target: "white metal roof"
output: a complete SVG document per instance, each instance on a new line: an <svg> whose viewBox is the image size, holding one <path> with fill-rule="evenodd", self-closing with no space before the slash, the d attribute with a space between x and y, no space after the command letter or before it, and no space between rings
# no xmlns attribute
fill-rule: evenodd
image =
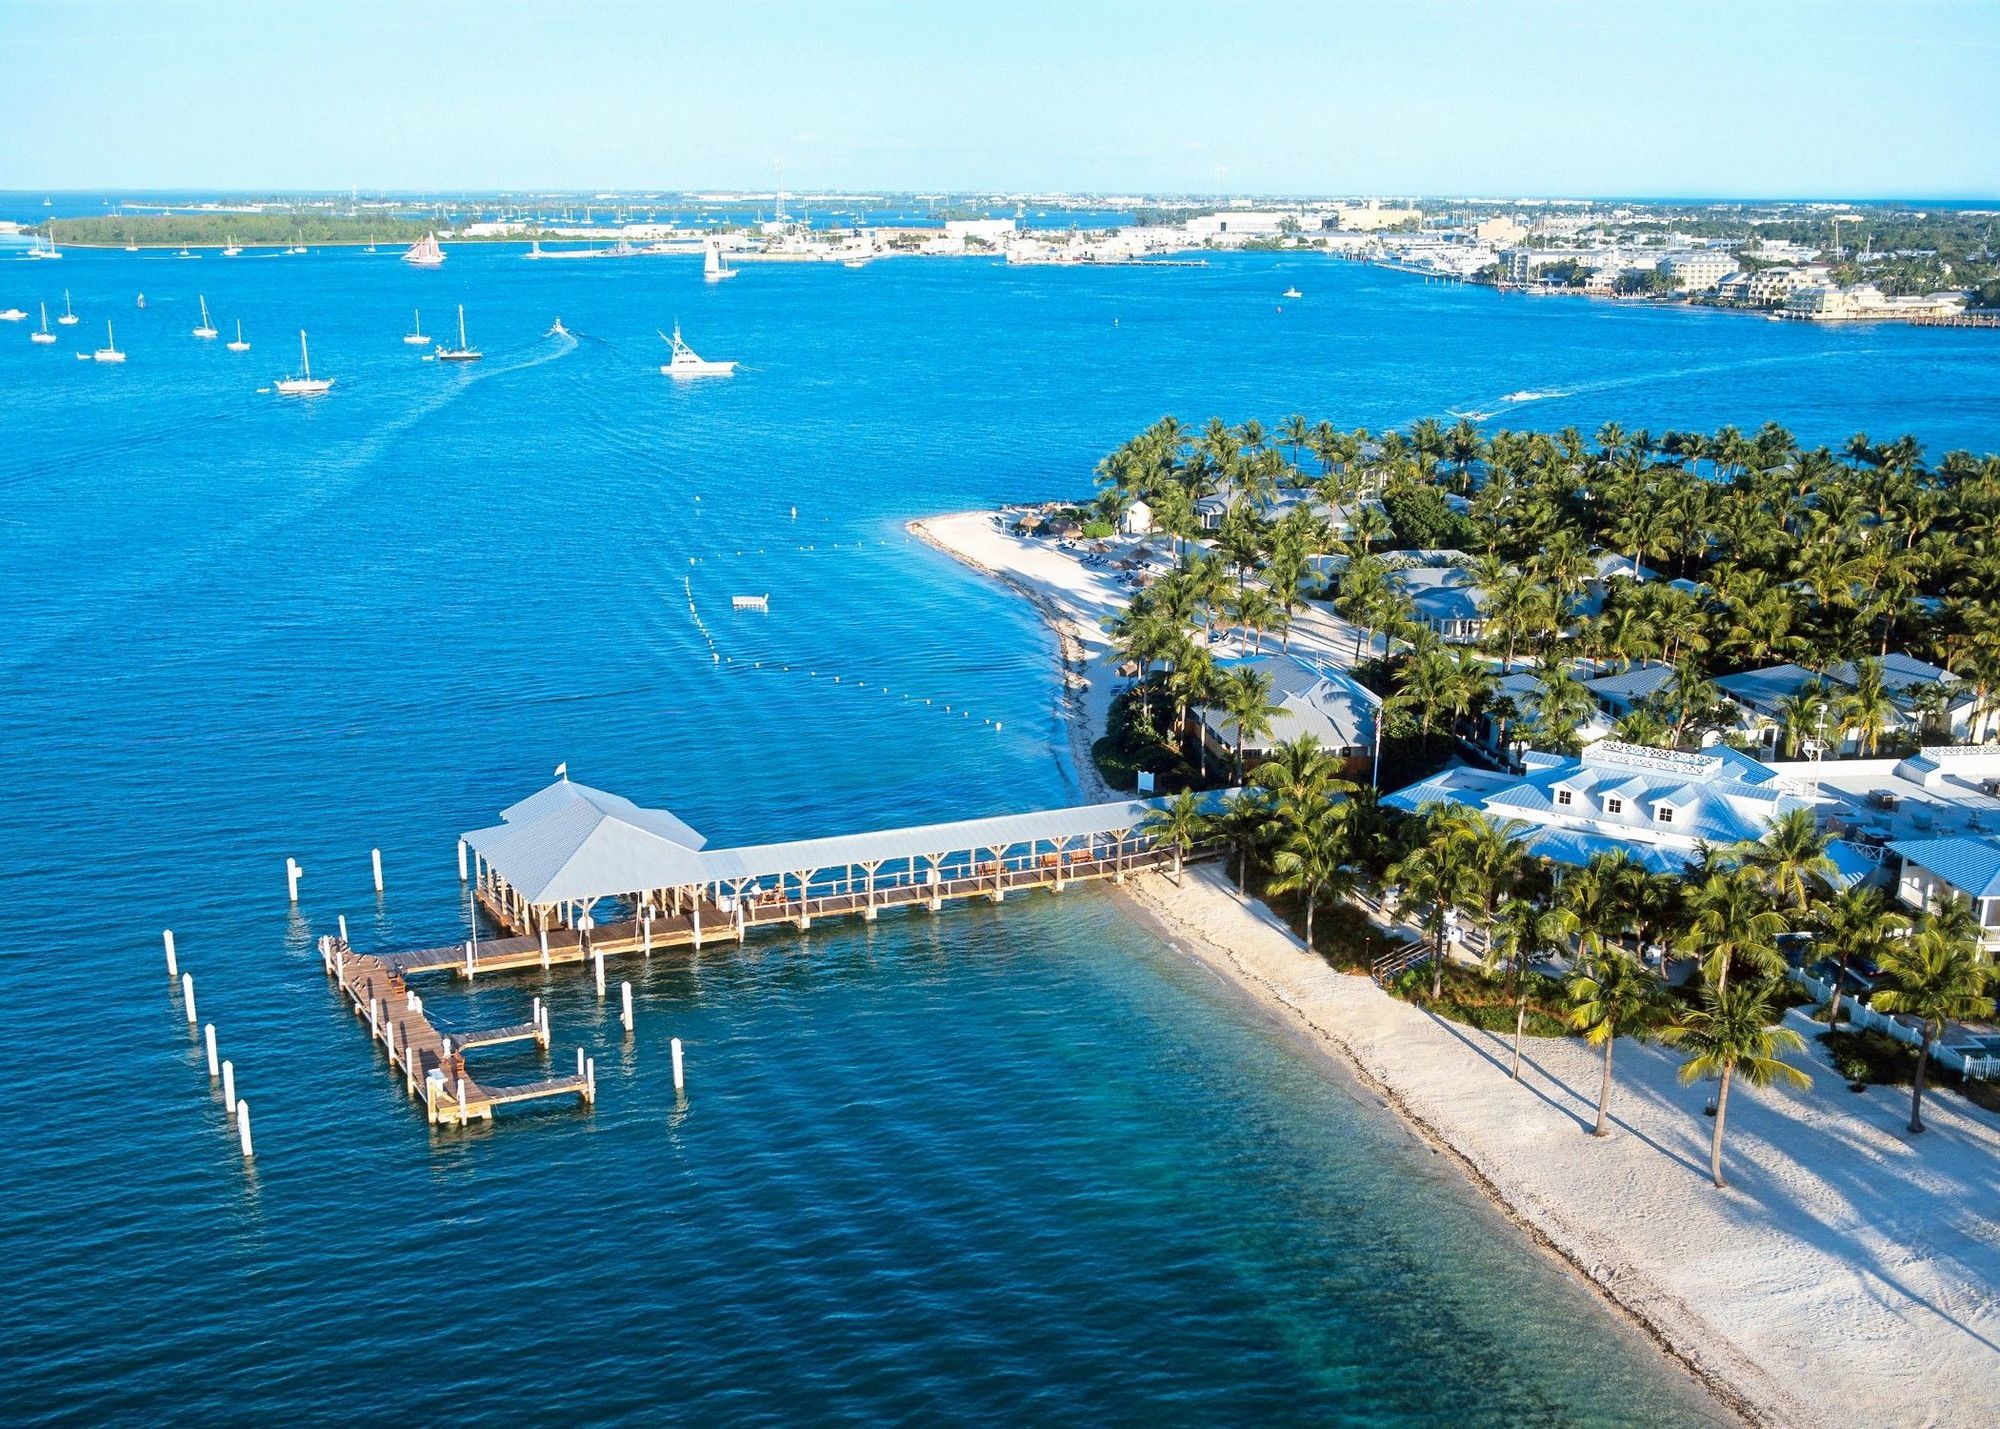
<svg viewBox="0 0 2000 1429"><path fill-rule="evenodd" d="M772 877L776 875L1069 838L1134 829L1165 799L1138 799L736 848L702 849L702 838L673 816L565 780L507 809L500 825L464 835L469 845L532 905L610 897L645 890Z"/></svg>

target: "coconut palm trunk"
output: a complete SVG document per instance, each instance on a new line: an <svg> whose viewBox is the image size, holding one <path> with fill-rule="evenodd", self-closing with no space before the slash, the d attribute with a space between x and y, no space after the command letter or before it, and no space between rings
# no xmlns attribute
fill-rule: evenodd
<svg viewBox="0 0 2000 1429"><path fill-rule="evenodd" d="M1711 1171L1713 1182L1719 1189L1726 1186L1722 1170L1722 1149L1727 1103L1733 1068L1723 1067L1720 1077L1711 1150Z"/></svg>
<svg viewBox="0 0 2000 1429"><path fill-rule="evenodd" d="M1602 1138L1608 1135L1608 1105L1613 1083L1613 1054L1616 1038L1613 1034L1604 1039L1602 1075L1596 1122L1593 1132L1594 1137Z"/></svg>
<svg viewBox="0 0 2000 1429"><path fill-rule="evenodd" d="M1519 1083L1526 1010L1526 992L1523 978L1517 963L1514 980L1515 984L1516 1022L1513 1045L1511 1077Z"/></svg>
<svg viewBox="0 0 2000 1429"><path fill-rule="evenodd" d="M1932 1035L1930 1025L1926 1023L1918 1062L1913 1080L1911 1111L1908 1129L1911 1134L1922 1134L1925 1130L1920 1114L1930 1050L1932 1045Z"/></svg>

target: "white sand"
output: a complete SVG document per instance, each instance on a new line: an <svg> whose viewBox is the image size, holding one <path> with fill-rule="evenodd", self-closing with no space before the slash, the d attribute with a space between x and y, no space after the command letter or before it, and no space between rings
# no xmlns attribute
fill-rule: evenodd
<svg viewBox="0 0 2000 1429"><path fill-rule="evenodd" d="M1620 1041L1611 1137L1592 1138L1599 1056L1576 1039L1529 1040L1521 1085L1508 1078L1508 1039L1433 1018L1358 978L1332 972L1259 904L1241 901L1217 869L1191 870L1182 888L1157 875L1134 884L1133 896L1186 949L1316 1035L1426 1135L1451 1153L1490 1195L1750 1419L1771 1424L2000 1425L2000 1128L1950 1092L1927 1100L1925 1135L1907 1136L1907 1093L1889 1087L1851 1094L1813 1043L1814 1088L1802 1094L1733 1089L1725 1150L1726 1191L1709 1183L1706 1087L1680 1087L1668 1053ZM1100 792L1087 752L1090 734L1101 729L1112 683L1097 619L1125 603L1114 581L1045 544L999 530L987 512L915 522L917 534L1028 593L1065 638L1066 657L1092 688L1069 706L1079 769L1090 793Z"/></svg>

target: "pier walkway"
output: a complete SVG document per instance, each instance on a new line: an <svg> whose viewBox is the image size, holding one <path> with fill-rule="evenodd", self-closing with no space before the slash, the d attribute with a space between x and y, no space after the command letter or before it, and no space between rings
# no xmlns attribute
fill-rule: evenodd
<svg viewBox="0 0 2000 1429"><path fill-rule="evenodd" d="M322 940L322 956L354 1005L436 1124L478 1119L511 1102L570 1094L594 1100L593 1068L579 1049L579 1074L520 1087L489 1087L466 1072L465 1051L510 1040L550 1041L545 1009L519 1027L446 1035L431 1025L407 979L431 973L466 978L592 962L602 986L604 958L743 940L755 929L788 926L804 932L818 919L854 915L873 922L883 910L924 908L935 914L948 903L979 899L1001 904L1010 895L1040 889L1056 895L1074 883L1112 881L1215 851L1211 845L1180 847L1158 836L1151 819L1166 799L1127 801L718 850L673 815L563 779L503 812L501 824L462 837L459 868L483 917L501 933L452 945L359 956L336 940Z"/></svg>

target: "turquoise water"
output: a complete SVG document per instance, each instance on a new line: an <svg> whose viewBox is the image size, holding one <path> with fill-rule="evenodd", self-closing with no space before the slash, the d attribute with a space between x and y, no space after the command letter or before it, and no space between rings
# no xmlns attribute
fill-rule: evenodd
<svg viewBox="0 0 2000 1429"><path fill-rule="evenodd" d="M1518 421L1665 427L1783 420L1814 440L1915 430L1933 450L1994 444L2000 351L1983 332L1826 332L1712 314L1506 299L1335 263L1243 257L1200 270L1074 272L949 262L758 270L708 289L690 260L542 265L464 248L433 274L355 252L192 261L75 251L57 265L0 260L0 308L73 295L83 322L50 351L0 331L0 672L0 885L10 924L0 976L16 1020L0 1216L15 1291L0 1312L0 1378L22 1418L456 1416L1245 1421L1697 1422L1714 1413L1680 1375L1517 1239L1452 1173L1328 1067L1094 892L781 938L637 970L637 1038L573 974L435 991L445 1022L517 1021L535 992L551 997L559 1046L594 1049L602 1100L434 1136L329 993L311 944L343 912L362 948L449 940L462 924L452 842L567 762L576 777L671 807L719 843L1028 807L1073 798L1047 635L1020 604L903 536L910 515L1077 490L1100 452L1158 414L1311 415L1373 427L1545 390ZM255 1111L259 1156L247 1171L229 1140L158 953L169 925ZM486 362L447 370L401 346L413 305L439 335L462 300ZM670 386L654 330L679 320L698 351L745 364L730 382ZM301 324L334 396L291 404L255 390L290 371ZM202 291L226 336L242 317L250 354L188 337ZM111 315L129 363L78 363ZM663 1048L687 1041L690 1095L674 1104ZM487 1055L497 1077L532 1076L534 1054ZM296 912L282 895L287 855L308 870ZM770 591L769 617L729 612L739 591ZM388 894L369 889L368 848L383 848ZM720 655L687 616L690 589Z"/></svg>

